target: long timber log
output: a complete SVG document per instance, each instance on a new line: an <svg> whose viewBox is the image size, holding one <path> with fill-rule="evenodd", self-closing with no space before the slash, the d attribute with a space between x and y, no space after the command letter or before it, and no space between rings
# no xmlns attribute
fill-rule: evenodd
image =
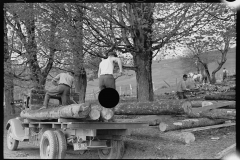
<svg viewBox="0 0 240 160"><path fill-rule="evenodd" d="M143 128L135 129L131 130L131 135L134 136L147 137L156 139L161 139L170 141L179 142L184 144L188 144L195 141L195 137L193 133L189 132L184 132L172 131L164 133L161 133L158 129L157 127L146 127L148 128Z"/></svg>
<svg viewBox="0 0 240 160"><path fill-rule="evenodd" d="M40 120L46 120L62 118L86 118L88 117L90 112L91 112L91 105L88 103L83 103L81 104L72 104L70 105L57 107L44 109L38 110L30 110L32 109L23 110L20 114L21 117L24 118Z"/></svg>
<svg viewBox="0 0 240 160"><path fill-rule="evenodd" d="M235 101L236 99L236 92L235 91L231 91L231 92L222 93L213 95L207 95L205 96L205 100L224 100Z"/></svg>
<svg viewBox="0 0 240 160"><path fill-rule="evenodd" d="M222 104L223 106L220 108L235 109L236 107L236 101L207 101L199 100L197 101L192 101L190 102L193 109L194 108L203 107L207 106L212 105Z"/></svg>
<svg viewBox="0 0 240 160"><path fill-rule="evenodd" d="M197 119L188 119L180 120L173 122L166 121L159 124L159 130L162 132L171 131L175 130L191 128L198 127L208 126L218 124L224 123L227 120L225 119L215 119L203 118L199 118Z"/></svg>
<svg viewBox="0 0 240 160"><path fill-rule="evenodd" d="M226 119L235 120L236 118L236 109L212 109L214 110L210 110L196 113L193 114L189 114L188 117L194 118L198 118L202 117L203 119L203 117L213 119Z"/></svg>
<svg viewBox="0 0 240 160"><path fill-rule="evenodd" d="M140 102L124 103L120 103L115 107L114 108L114 114L117 115L179 115L184 114L189 111L191 111L192 110L188 108L192 106L186 106L186 100L174 100L170 99L172 100L158 100L151 102Z"/></svg>

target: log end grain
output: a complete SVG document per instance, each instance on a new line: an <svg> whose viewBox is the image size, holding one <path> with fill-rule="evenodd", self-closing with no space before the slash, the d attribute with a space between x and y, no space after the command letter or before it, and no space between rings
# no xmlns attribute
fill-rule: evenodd
<svg viewBox="0 0 240 160"><path fill-rule="evenodd" d="M162 132L166 131L168 125L166 123L162 122L159 124L159 130Z"/></svg>
<svg viewBox="0 0 240 160"><path fill-rule="evenodd" d="M113 118L114 114L114 113L111 109L107 108L105 108L103 107L100 113L101 113L101 118L104 120L109 120Z"/></svg>
<svg viewBox="0 0 240 160"><path fill-rule="evenodd" d="M96 120L100 118L100 111L96 109L91 109L90 113L89 114L90 119L92 120Z"/></svg>

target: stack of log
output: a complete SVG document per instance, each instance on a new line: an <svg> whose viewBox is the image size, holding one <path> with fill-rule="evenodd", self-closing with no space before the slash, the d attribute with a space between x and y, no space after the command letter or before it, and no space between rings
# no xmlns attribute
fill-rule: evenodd
<svg viewBox="0 0 240 160"><path fill-rule="evenodd" d="M63 106L44 108L46 109L38 109L34 110L30 109L26 109L21 112L20 115L23 118L38 120L50 120L62 118L73 118L78 119L84 121L93 120L97 120L108 121L112 119L114 115L114 113L111 109L105 108L99 105L92 105L89 103L83 103L81 104L74 104Z"/></svg>
<svg viewBox="0 0 240 160"><path fill-rule="evenodd" d="M114 113L118 115L141 115L143 116L135 119L117 119L114 121L121 122L140 122L147 123L153 128L149 128L138 130L133 130L131 135L141 135L153 137L158 137L168 139L176 140L185 143L189 143L194 142L195 138L193 134L188 132L182 132L182 130L187 129L195 129L201 127L208 127L205 129L229 126L224 123L231 121L235 121L236 115L236 101L222 100L224 99L218 100L216 97L215 100L200 100L196 101L176 100L157 100L153 102L122 103L117 105L114 110ZM178 120L173 121L174 117L178 117ZM171 117L165 118L166 115Z"/></svg>

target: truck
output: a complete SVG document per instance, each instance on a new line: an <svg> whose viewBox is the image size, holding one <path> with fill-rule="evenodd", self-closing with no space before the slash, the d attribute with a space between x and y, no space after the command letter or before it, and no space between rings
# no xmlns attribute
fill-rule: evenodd
<svg viewBox="0 0 240 160"><path fill-rule="evenodd" d="M39 147L40 151L40 159L64 159L66 155L66 151L69 149L76 151L98 150L98 155L100 159L121 159L123 156L125 151L123 137L130 134L129 129L148 127L148 124L142 123L134 123L112 122L86 121L82 119L70 118L61 118L49 120L40 120L24 118L20 117L16 117L8 121L6 125L7 133L7 145L8 149L13 151L18 149L19 142L24 142L26 141L34 145ZM29 100L34 102L34 96L30 96ZM27 104L26 108L30 108ZM28 104L32 104L28 102Z"/></svg>

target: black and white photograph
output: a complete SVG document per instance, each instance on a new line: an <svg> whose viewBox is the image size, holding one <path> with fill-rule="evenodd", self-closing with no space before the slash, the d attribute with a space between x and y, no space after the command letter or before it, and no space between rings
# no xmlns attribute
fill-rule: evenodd
<svg viewBox="0 0 240 160"><path fill-rule="evenodd" d="M240 153L237 148L236 117L236 81L237 23L240 7L240 0L212 2L202 1L181 2L176 1L136 1L125 2L109 1L101 2L73 1L59 2L55 1L33 2L3 2L3 9L4 62L3 91L3 159L207 159L240 160Z"/></svg>

